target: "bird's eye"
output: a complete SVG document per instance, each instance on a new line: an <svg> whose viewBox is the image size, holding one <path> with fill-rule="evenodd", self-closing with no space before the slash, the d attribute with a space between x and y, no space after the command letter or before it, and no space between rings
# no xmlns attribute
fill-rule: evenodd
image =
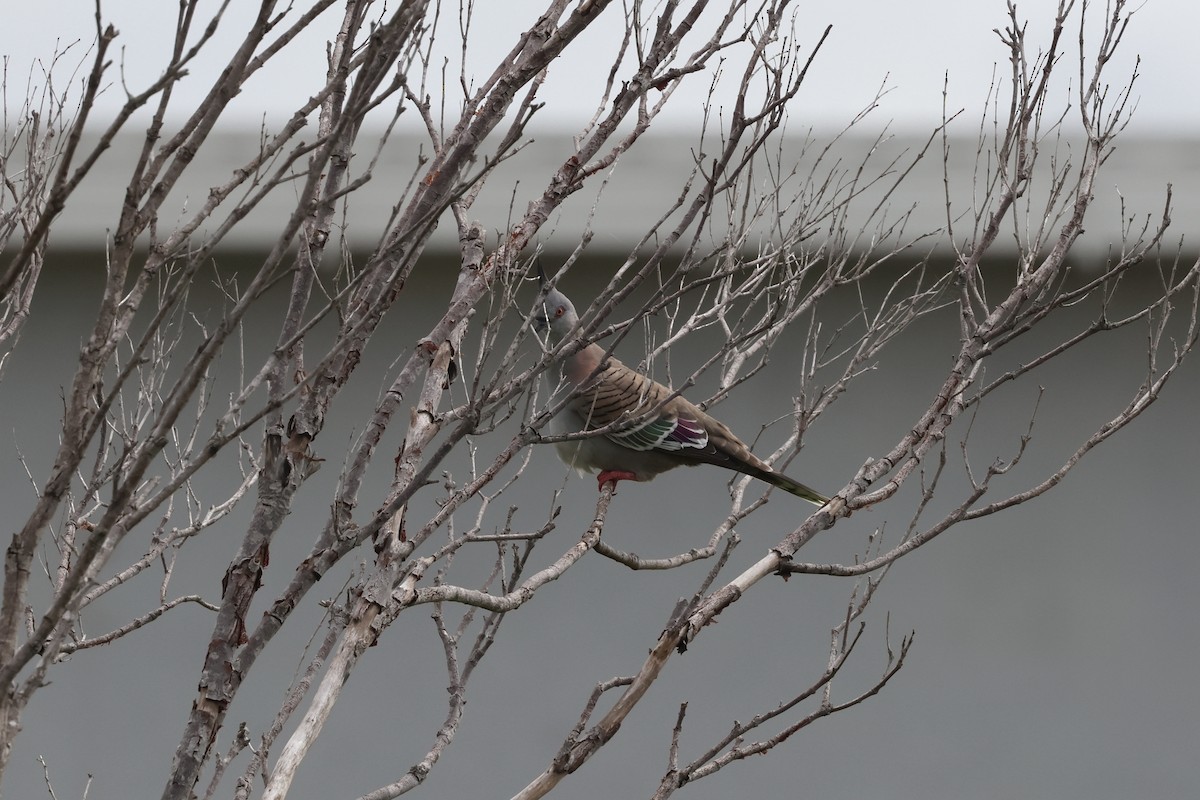
<svg viewBox="0 0 1200 800"><path fill-rule="evenodd" d="M561 317L565 312L565 307L560 306L555 308L555 317Z"/></svg>

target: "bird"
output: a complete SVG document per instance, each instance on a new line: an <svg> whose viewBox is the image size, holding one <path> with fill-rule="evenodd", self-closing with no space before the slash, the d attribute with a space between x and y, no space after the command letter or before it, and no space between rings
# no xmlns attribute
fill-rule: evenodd
<svg viewBox="0 0 1200 800"><path fill-rule="evenodd" d="M548 432L557 435L601 430L597 435L554 442L560 459L581 473L596 473L599 489L609 480L615 485L621 480L647 481L674 467L709 464L748 475L815 504L824 505L830 498L778 471L752 453L730 428L669 388L608 355L603 347L593 341L570 355L561 357L561 385L572 392L564 407L549 421ZM532 320L533 328L557 344L577 326L578 315L572 302L557 288L544 288L545 295Z"/></svg>

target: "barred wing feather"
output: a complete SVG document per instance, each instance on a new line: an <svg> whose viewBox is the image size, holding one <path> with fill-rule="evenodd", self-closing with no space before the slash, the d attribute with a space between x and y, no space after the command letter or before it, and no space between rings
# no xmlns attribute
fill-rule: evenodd
<svg viewBox="0 0 1200 800"><path fill-rule="evenodd" d="M640 425L608 434L608 438L625 447L642 452L655 450L675 452L685 449L703 449L709 446L708 432L700 422L682 417L671 418L662 416L648 420Z"/></svg>

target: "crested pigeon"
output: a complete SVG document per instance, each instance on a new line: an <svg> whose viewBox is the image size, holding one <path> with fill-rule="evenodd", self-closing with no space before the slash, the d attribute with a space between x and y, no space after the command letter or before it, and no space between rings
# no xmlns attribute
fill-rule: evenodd
<svg viewBox="0 0 1200 800"><path fill-rule="evenodd" d="M598 472L598 485L621 480L645 481L680 465L710 464L746 474L816 504L823 505L829 498L777 471L760 459L726 426L672 390L611 357L605 358L605 349L594 342L561 360L563 386L573 393L565 406L552 420L548 428L553 435L605 429L598 435L555 442L560 459L580 472ZM557 342L569 334L579 320L572 302L557 289L549 290L533 319L534 328Z"/></svg>

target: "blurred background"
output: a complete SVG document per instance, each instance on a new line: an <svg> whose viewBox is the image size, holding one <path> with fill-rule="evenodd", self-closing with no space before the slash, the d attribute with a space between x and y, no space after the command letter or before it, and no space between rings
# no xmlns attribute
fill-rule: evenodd
<svg viewBox="0 0 1200 800"><path fill-rule="evenodd" d="M1200 786L1200 631L1195 574L1200 552L1193 498L1200 476L1200 362L1192 361L1146 414L1086 458L1052 493L1006 513L958 527L895 565L878 592L860 648L833 687L834 701L850 698L876 681L903 634L917 632L906 666L879 696L804 731L766 757L738 764L682 790L690 797L952 798L1187 798ZM636 671L679 597L693 592L709 565L641 574L591 557L508 620L474 680L460 734L422 790L433 797L509 797L547 766L596 682ZM829 145L831 159L914 157L946 110L966 109L952 127L946 179L954 203L969 203L975 187L976 139L992 85L1008 68L994 29L1005 25L1004 3L878 2L798 5L800 47L811 47L827 23L835 27L798 102L783 153L801 164ZM689 702L679 758L688 762L738 720L772 708L815 681L827 663L829 630L843 618L854 584L844 578L801 576L761 586L725 613L660 680L611 744L560 788L572 798L648 797L664 770L679 703ZM79 797L91 775L90 797L147 797L160 792L192 698L211 625L209 613L185 606L115 646L78 653L30 705L2 789L14 799L48 796L39 755L48 763L58 797ZM1138 71L1135 117L1102 174L1086 235L1072 255L1081 276L1100 268L1130 222L1160 215L1171 183L1174 221L1162 258L1195 260L1200 197L1197 8L1181 0L1153 0L1138 9L1112 76ZM52 460L61 402L103 278L104 249L138 141L119 137L58 221L30 320L0 387L6 420L0 485L13 527L26 511ZM292 791L295 798L355 797L395 778L424 754L445 714L444 669L433 624L420 612L394 625L360 666ZM1020 491L1056 470L1085 437L1120 411L1146 374L1146 328L1091 338L1060 362L990 397L971 431L967 450L976 469L1014 454L1037 406L1032 440L1020 465L995 490ZM540 235L547 263L559 263L590 226L594 242L563 286L578 302L597 290L675 195L698 149L700 94L679 96L655 133L619 161L604 182L571 199ZM933 397L959 341L954 313L940 313L913 327L811 430L789 474L832 492L904 434ZM329 463L306 486L273 550L262 598L273 597L309 548L326 515L340 461L403 356L428 329L451 291L455 264L453 226L443 223L428 255L375 339L316 446ZM660 557L702 545L727 513L726 474L701 469L672 472L647 485L623 485L612 506L604 537L617 548ZM471 211L491 231L502 230L540 189L591 112L589 87L604 79L584 55L553 73L530 145L501 168ZM306 57L279 66L239 99L229 123L201 150L163 220L187 212L320 82L328 25L315 29ZM222 732L221 752L241 720L255 736L270 720L320 616L317 599L337 597L355 562L328 576L256 668ZM93 7L71 0L48 19L33 3L6 10L7 108L34 62L65 46L78 62L94 35ZM560 487L563 512L534 569L567 548L592 519L596 484L569 476L550 451L538 450L507 501L522 507L517 523L536 528ZM416 163L422 136L406 119L339 225L352 253L370 249ZM717 414L748 439L789 411L796 384L785 341L764 374L720 405ZM134 89L165 57L156 44L173 29L171 5L121 1L103 7L121 32L121 66ZM218 599L220 578L239 541L248 506L186 549L171 590ZM916 499L911 492L889 505L846 520L800 553L812 562L850 562L874 529L897 542ZM946 191L940 143L893 198L894 214L912 210L908 233L944 226ZM778 495L742 527L732 566L738 572L799 523L810 507ZM283 197L256 210L214 262L225 277L254 269L288 205ZM537 3L477 4L479 72L506 51ZM1085 303L1046 326L990 368L996 374L1084 327L1096 310ZM155 605L157 577L148 575L143 588L88 612L86 630L101 634ZM269 349L285 292L278 290L244 334L249 356ZM1158 265L1148 264L1126 281L1116 303L1130 309L1162 284ZM219 318L223 300L213 281L195 282L191 297L201 323ZM939 509L951 506L964 485L959 427ZM1030 35L1044 38L1053 3L1030 2ZM382 498L390 469L380 469L363 492L365 508ZM151 532L127 539L113 564L137 557ZM126 91L114 81L95 117L111 115ZM210 476L197 491L215 501L233 476ZM861 109L878 106L850 135L833 138ZM220 38L214 60L194 67L195 88L231 41ZM855 312L848 296L824 312L838 321ZM236 379L238 364L223 360L218 387ZM672 362L691 366L702 353L679 348ZM639 343L631 339L617 355L636 363ZM594 54L609 46L602 29L592 32ZM760 452L786 434L768 427ZM513 430L501 430L479 445L507 441ZM996 280L1010 279L1001 249Z"/></svg>

